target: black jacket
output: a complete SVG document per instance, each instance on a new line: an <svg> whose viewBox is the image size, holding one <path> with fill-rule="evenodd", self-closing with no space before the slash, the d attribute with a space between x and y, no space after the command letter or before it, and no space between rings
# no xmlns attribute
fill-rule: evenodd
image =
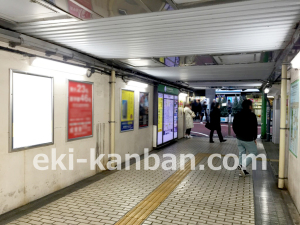
<svg viewBox="0 0 300 225"><path fill-rule="evenodd" d="M215 109L216 102L212 102L210 107L210 111L213 111L214 107Z"/></svg>
<svg viewBox="0 0 300 225"><path fill-rule="evenodd" d="M233 125L233 129L236 135L237 139L244 141L252 141L257 139L257 119L255 114L249 110L242 110L242 111L238 113L234 116Z"/></svg>
<svg viewBox="0 0 300 225"><path fill-rule="evenodd" d="M221 129L220 117L221 117L220 109L218 108L214 108L212 112L211 110L210 117L210 121L211 127L214 131L215 130Z"/></svg>

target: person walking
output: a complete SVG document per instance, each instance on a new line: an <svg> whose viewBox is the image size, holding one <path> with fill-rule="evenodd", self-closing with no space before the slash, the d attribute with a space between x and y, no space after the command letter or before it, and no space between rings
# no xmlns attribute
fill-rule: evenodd
<svg viewBox="0 0 300 225"><path fill-rule="evenodd" d="M185 121L186 131L185 138L191 138L192 136L190 135L191 131L191 130L194 126L193 119L195 116L194 112L191 109L191 108L190 104L186 104L184 109L185 117Z"/></svg>
<svg viewBox="0 0 300 225"><path fill-rule="evenodd" d="M201 113L202 111L202 106L199 98L197 101L197 102L196 119L198 117L201 123L202 119Z"/></svg>
<svg viewBox="0 0 300 225"><path fill-rule="evenodd" d="M228 99L227 105L228 113L231 114L232 112L232 104L230 100Z"/></svg>
<svg viewBox="0 0 300 225"><path fill-rule="evenodd" d="M237 139L237 143L239 151L239 163L238 170L240 170L240 175L244 176L249 174L245 168L252 163L252 156L257 154L257 145L256 141L257 137L257 127L258 125L256 115L252 111L252 100L244 100L242 104L242 108L241 112L237 113L234 118L233 123L233 131L235 132ZM248 151L249 155L243 159L243 155L246 155L246 151Z"/></svg>
<svg viewBox="0 0 300 225"><path fill-rule="evenodd" d="M198 103L196 99L193 99L195 100L191 103L190 107L191 105L191 109L193 112L197 112L198 108ZM193 120L196 120L196 117L194 117Z"/></svg>
<svg viewBox="0 0 300 225"><path fill-rule="evenodd" d="M214 98L213 100L210 107L210 111L214 111L212 110L214 109L216 104L216 100Z"/></svg>
<svg viewBox="0 0 300 225"><path fill-rule="evenodd" d="M220 104L218 103L216 103L215 108L213 110L210 114L210 130L211 128L210 135L210 143L214 143L213 138L214 131L216 130L219 138L219 140L221 143L226 141L223 137L221 131L221 124L220 119L221 115L220 108Z"/></svg>
<svg viewBox="0 0 300 225"><path fill-rule="evenodd" d="M203 114L202 121L205 115L206 121L206 122L208 121L207 117L208 119L207 110L207 105L206 101L204 101L202 106Z"/></svg>

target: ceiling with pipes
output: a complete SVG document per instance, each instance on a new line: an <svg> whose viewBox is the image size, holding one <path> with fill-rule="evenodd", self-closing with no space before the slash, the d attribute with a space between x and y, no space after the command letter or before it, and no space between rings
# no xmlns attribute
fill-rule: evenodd
<svg viewBox="0 0 300 225"><path fill-rule="evenodd" d="M292 37L299 25L300 17L300 0L166 0L9 0L0 0L0 19L6 23L3 27L78 51L134 71L138 71L152 76L183 84L196 89L215 87L242 88L259 88L274 71L274 67L280 53L290 42Z"/></svg>

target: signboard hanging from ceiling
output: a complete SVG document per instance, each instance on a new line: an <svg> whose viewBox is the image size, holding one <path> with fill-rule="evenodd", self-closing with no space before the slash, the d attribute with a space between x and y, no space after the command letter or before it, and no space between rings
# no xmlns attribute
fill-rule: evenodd
<svg viewBox="0 0 300 225"><path fill-rule="evenodd" d="M73 2L74 1L69 0L68 3L69 9L69 13L78 18L81 19L85 20L92 19L92 14L81 7ZM91 0L76 0L77 2L88 9L91 9L92 11L92 4Z"/></svg>
<svg viewBox="0 0 300 225"><path fill-rule="evenodd" d="M91 137L93 136L93 83L87 82L81 82L69 80L68 89L68 140L74 140L82 138Z"/></svg>

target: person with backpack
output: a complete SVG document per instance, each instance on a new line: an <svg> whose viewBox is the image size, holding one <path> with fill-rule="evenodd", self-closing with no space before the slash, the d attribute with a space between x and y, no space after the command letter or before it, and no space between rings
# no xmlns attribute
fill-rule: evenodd
<svg viewBox="0 0 300 225"><path fill-rule="evenodd" d="M245 155L247 150L249 154L248 156L253 155L257 156L257 145L256 141L257 137L257 127L258 125L256 115L252 111L252 100L244 100L242 104L242 108L241 112L239 112L234 116L233 125L233 131L235 132L237 139L237 143L239 151L239 163L238 170L240 170L240 175L244 176L249 174L245 168L252 163L252 157L246 157L243 161L243 155Z"/></svg>

